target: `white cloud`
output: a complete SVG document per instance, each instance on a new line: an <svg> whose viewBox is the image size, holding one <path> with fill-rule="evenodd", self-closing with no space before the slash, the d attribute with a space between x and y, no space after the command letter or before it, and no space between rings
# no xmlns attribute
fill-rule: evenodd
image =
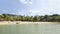
<svg viewBox="0 0 60 34"><path fill-rule="evenodd" d="M25 0L20 0L20 2L25 2Z"/></svg>
<svg viewBox="0 0 60 34"><path fill-rule="evenodd" d="M25 10L15 10L17 11L16 14L19 15L27 15L28 12Z"/></svg>
<svg viewBox="0 0 60 34"><path fill-rule="evenodd" d="M39 10L30 10L29 9L30 15L40 15L41 11Z"/></svg>
<svg viewBox="0 0 60 34"><path fill-rule="evenodd" d="M3 14L4 13L8 13L8 10L1 10Z"/></svg>
<svg viewBox="0 0 60 34"><path fill-rule="evenodd" d="M21 0L21 1L23 4L27 4L29 8L33 8L31 9L32 10L26 9L29 10L31 16L32 15L38 15L36 14L40 15L51 14L55 14L56 13L60 14L60 0L33 0L29 2L25 0ZM32 6L31 7L31 5L32 5Z"/></svg>
<svg viewBox="0 0 60 34"><path fill-rule="evenodd" d="M32 2L33 1L22 0L20 0L21 3L26 4L30 4L31 6Z"/></svg>
<svg viewBox="0 0 60 34"><path fill-rule="evenodd" d="M27 1L25 0L20 0L21 3L26 4L27 4Z"/></svg>
<svg viewBox="0 0 60 34"><path fill-rule="evenodd" d="M46 14L59 14L60 12L60 0L35 0L33 3L32 9L36 9L40 10L41 13L45 15ZM39 12L35 12L35 13L39 13L40 14Z"/></svg>
<svg viewBox="0 0 60 34"><path fill-rule="evenodd" d="M28 3L32 5L34 3L30 2Z"/></svg>

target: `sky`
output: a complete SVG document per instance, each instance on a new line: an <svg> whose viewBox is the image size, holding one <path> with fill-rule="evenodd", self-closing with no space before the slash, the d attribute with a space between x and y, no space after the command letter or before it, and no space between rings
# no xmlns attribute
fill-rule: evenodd
<svg viewBox="0 0 60 34"><path fill-rule="evenodd" d="M60 14L60 0L0 0L0 14L1 14L5 13L10 14L23 15L33 16L36 15L49 15L56 14Z"/></svg>

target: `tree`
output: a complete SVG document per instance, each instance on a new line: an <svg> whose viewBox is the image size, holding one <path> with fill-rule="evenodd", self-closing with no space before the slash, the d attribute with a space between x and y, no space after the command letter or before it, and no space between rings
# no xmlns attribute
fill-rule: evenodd
<svg viewBox="0 0 60 34"><path fill-rule="evenodd" d="M51 16L60 16L58 14L54 14Z"/></svg>
<svg viewBox="0 0 60 34"><path fill-rule="evenodd" d="M45 15L44 17L45 21L47 21L48 15Z"/></svg>
<svg viewBox="0 0 60 34"><path fill-rule="evenodd" d="M39 16L34 16L33 21L39 21L40 20Z"/></svg>

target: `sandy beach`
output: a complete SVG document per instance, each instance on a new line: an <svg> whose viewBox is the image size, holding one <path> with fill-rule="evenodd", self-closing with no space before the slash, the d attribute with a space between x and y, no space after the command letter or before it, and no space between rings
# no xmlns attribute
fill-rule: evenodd
<svg viewBox="0 0 60 34"><path fill-rule="evenodd" d="M4 25L15 24L53 24L52 22L32 22L20 21L2 21L1 20L0 25ZM54 23L54 25L55 24L57 23Z"/></svg>

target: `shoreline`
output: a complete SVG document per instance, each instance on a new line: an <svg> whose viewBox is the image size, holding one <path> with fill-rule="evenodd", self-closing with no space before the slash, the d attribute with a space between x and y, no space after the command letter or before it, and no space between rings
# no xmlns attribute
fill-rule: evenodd
<svg viewBox="0 0 60 34"><path fill-rule="evenodd" d="M58 22L52 22L54 23L50 22L33 22L21 21L0 21L0 25L5 25L16 24L58 24Z"/></svg>

